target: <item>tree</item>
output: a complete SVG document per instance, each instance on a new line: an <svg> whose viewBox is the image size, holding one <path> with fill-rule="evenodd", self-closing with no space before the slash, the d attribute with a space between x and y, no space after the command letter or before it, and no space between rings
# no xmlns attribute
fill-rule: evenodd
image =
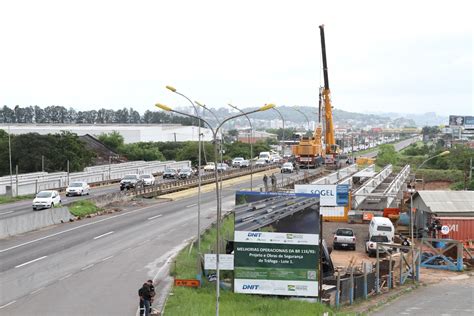
<svg viewBox="0 0 474 316"><path fill-rule="evenodd" d="M376 162L378 166L384 166L390 164L395 165L398 159L398 154L396 151L394 146L389 144L384 144L379 146L379 150L377 156Z"/></svg>
<svg viewBox="0 0 474 316"><path fill-rule="evenodd" d="M165 159L163 155L160 151L155 145L154 143L150 142L138 142L140 143L127 144L120 147L120 153L127 157L128 160L136 160L153 161L157 160L164 161Z"/></svg>
<svg viewBox="0 0 474 316"><path fill-rule="evenodd" d="M114 130L111 134L103 133L97 138L108 147L117 152L120 152L121 147L125 146L124 145L124 139L122 135L118 132Z"/></svg>

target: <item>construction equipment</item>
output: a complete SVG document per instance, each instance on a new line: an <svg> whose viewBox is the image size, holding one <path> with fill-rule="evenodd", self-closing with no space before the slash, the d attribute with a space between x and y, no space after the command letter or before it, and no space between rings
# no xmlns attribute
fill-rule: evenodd
<svg viewBox="0 0 474 316"><path fill-rule="evenodd" d="M322 96L322 102L321 106L320 113L324 113L325 129L324 127L325 145L325 164L337 164L338 155L342 152L341 151L335 140L335 136L332 112L332 106L331 101L328 74L328 70L326 54L326 50L324 30L324 25L319 25L320 32L322 53L324 84L320 91L320 96Z"/></svg>
<svg viewBox="0 0 474 316"><path fill-rule="evenodd" d="M295 157L296 163L302 168L314 168L319 166L324 163L327 165L336 165L338 157L341 151L335 141L335 137L330 96L325 42L324 31L324 25L319 25L320 30L322 51L324 80L324 87L321 88L319 94L319 116L318 121L319 123L316 127L312 137L303 136L300 140L299 144L292 147L292 151ZM323 139L323 129L321 123L321 113L324 113L324 134L325 146L323 146L322 137Z"/></svg>

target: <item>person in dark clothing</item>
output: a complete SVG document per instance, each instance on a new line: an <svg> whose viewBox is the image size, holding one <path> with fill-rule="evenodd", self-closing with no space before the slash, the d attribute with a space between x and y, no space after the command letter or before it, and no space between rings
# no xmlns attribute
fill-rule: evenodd
<svg viewBox="0 0 474 316"><path fill-rule="evenodd" d="M277 190L277 180L275 174L272 174L270 178L271 178L272 190L274 192L278 191Z"/></svg>
<svg viewBox="0 0 474 316"><path fill-rule="evenodd" d="M150 287L148 283L144 283L142 287L139 289L138 294L140 298L140 304L139 302L140 308L140 315L150 316L150 306L151 298Z"/></svg>
<svg viewBox="0 0 474 316"><path fill-rule="evenodd" d="M155 292L155 288L152 280L148 280L147 282L150 290L150 314L152 311L152 303L154 302L154 298L156 294Z"/></svg>
<svg viewBox="0 0 474 316"><path fill-rule="evenodd" d="M268 192L268 176L265 174L263 178L264 185L265 189L265 192Z"/></svg>

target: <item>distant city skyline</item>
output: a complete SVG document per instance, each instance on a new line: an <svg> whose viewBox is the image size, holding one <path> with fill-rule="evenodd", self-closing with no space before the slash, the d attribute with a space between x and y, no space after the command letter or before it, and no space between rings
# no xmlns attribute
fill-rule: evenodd
<svg viewBox="0 0 474 316"><path fill-rule="evenodd" d="M451 114L473 115L473 33L469 1L455 1L456 5L448 5L442 1L399 1L395 2L347 1L332 3L321 1L251 1L227 2L207 0L197 1L178 0L170 2L145 0L133 4L127 1L86 1L76 2L46 0L42 1L5 1L0 4L0 28L4 30L0 55L0 106L58 105L86 110L103 108L116 109L132 107L142 113L147 110L157 111L153 103L160 102L174 107L189 106L188 101L164 88L170 84L192 99L214 107L225 107L228 102L240 107L260 106L270 102L280 106L304 105L317 107L318 88L322 83L320 41L318 25L325 24L330 86L334 108L346 111L364 113L377 111L421 114L431 111L446 117Z"/></svg>

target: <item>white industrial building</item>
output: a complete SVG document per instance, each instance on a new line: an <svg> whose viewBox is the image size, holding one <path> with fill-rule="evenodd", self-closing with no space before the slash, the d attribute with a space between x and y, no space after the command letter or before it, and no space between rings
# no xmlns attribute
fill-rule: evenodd
<svg viewBox="0 0 474 316"><path fill-rule="evenodd" d="M59 133L62 131L68 131L76 134L80 136L88 134L97 137L104 133L111 133L115 131L119 132L124 138L124 143L147 142L151 141L158 142L189 141L198 141L198 126L184 126L176 124L13 124L9 125L5 124L0 124L0 128L12 134L38 133L43 135ZM212 133L209 129L201 128L201 132L205 141L212 141Z"/></svg>

